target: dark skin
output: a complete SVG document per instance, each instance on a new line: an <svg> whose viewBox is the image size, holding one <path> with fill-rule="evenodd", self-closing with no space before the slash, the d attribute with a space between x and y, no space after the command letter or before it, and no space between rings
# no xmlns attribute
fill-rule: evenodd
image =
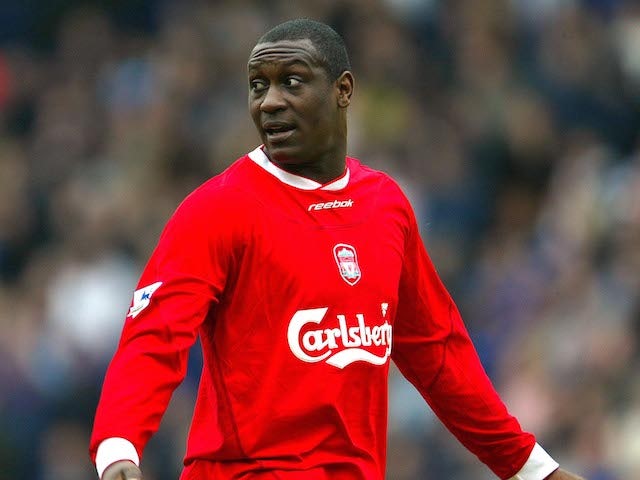
<svg viewBox="0 0 640 480"><path fill-rule="evenodd" d="M306 39L257 44L251 53L248 63L249 97L249 111L271 161L285 171L323 183L333 180L344 173L347 139L347 125L346 114L354 87L353 75L349 71L345 71L335 79L331 79L311 41Z"/></svg>
<svg viewBox="0 0 640 480"><path fill-rule="evenodd" d="M114 463L105 469L101 480L142 480L143 478L141 470L131 461L127 460L123 460Z"/></svg>
<svg viewBox="0 0 640 480"><path fill-rule="evenodd" d="M256 45L251 53L248 64L249 96L249 110L264 145L266 153L272 162L287 172L308 178L321 183L326 183L339 177L344 173L346 166L347 127L346 114L354 88L354 80L351 72L345 71L335 79L331 79L316 49L310 40L289 40ZM122 460L112 464L103 472L102 480L143 480L142 472L132 461ZM559 468L544 480L585 480Z"/></svg>

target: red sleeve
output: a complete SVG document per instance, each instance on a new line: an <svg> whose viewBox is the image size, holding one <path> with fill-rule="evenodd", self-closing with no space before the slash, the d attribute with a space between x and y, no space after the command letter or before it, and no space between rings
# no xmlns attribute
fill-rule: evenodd
<svg viewBox="0 0 640 480"><path fill-rule="evenodd" d="M133 443L140 456L149 438L157 429L173 392L185 376L189 349L194 344L199 326L205 318L212 304L216 303L224 287L233 257L233 219L224 210L224 202L206 201L206 195L201 193L187 198L168 222L157 246L143 272L126 318L118 347L107 371L95 417L90 444L90 455L95 461L96 450L101 441L110 437L123 437Z"/></svg>
<svg viewBox="0 0 640 480"><path fill-rule="evenodd" d="M439 418L461 443L502 479L508 479L517 473L527 460L535 444L535 436L522 431L518 421L509 414L486 374L455 305L432 265L419 234L415 220L411 214L411 224L408 236L400 287L398 309L394 331L394 344L392 356L400 371L419 391Z"/></svg>

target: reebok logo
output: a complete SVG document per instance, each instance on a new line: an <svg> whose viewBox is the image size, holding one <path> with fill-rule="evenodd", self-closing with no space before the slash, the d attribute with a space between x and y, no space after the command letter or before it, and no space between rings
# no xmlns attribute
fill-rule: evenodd
<svg viewBox="0 0 640 480"><path fill-rule="evenodd" d="M352 199L342 201L340 200L336 200L329 202L315 203L308 206L308 211L317 210L331 209L340 208L347 208L352 207L354 203Z"/></svg>

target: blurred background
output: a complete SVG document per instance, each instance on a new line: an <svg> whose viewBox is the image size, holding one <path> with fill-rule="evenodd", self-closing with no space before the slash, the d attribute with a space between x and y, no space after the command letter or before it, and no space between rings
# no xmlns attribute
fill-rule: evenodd
<svg viewBox="0 0 640 480"><path fill-rule="evenodd" d="M75 480L96 478L87 453L88 436L105 368L114 350L136 281L169 215L188 192L260 143L247 114L245 62L257 38L270 27L292 17L307 16L332 24L346 39L356 77L356 92L350 114L350 154L395 176L412 199L429 252L463 313L486 368L510 409L559 462L593 480L640 479L640 2L619 0L341 0L305 1L33 0L26 2L0 1L0 470L0 479ZM492 474L448 434L409 384L391 372L388 479L491 479ZM200 356L195 348L188 377L176 393L158 434L151 441L142 464L148 480L177 479L197 383Z"/></svg>

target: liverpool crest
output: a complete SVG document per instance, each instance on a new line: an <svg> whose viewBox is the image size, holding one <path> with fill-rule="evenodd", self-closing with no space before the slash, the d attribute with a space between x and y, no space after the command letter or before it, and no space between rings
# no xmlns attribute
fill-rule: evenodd
<svg viewBox="0 0 640 480"><path fill-rule="evenodd" d="M341 243L334 246L333 251L334 257L338 267L341 276L345 282L352 286L356 284L361 279L361 271L358 263L356 250L353 246Z"/></svg>

